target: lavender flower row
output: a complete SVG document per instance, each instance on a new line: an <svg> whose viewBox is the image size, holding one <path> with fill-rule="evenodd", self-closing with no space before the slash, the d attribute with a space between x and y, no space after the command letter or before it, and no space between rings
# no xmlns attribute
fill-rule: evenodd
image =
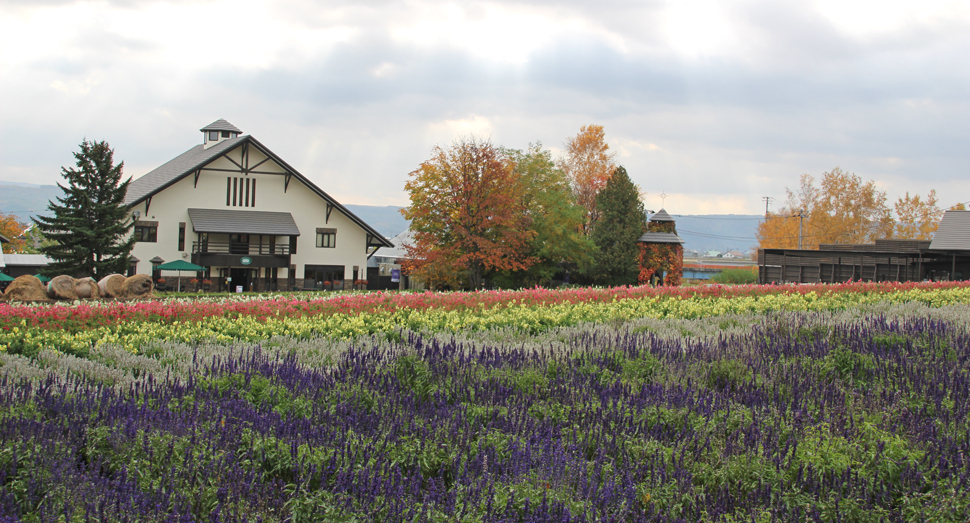
<svg viewBox="0 0 970 523"><path fill-rule="evenodd" d="M400 343L373 339L340 344L320 340L271 340L267 346L222 347L161 345L147 354L133 355L103 347L87 361L46 352L33 361L5 355L0 378L0 521L390 521L926 521L965 521L970 515L970 336L965 308L929 312L904 307L837 314L788 314L561 329L530 340L502 340L491 333L460 338L404 334Z"/></svg>

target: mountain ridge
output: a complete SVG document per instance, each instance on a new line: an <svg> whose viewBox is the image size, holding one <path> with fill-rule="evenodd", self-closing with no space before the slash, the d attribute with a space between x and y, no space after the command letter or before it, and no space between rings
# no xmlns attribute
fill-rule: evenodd
<svg viewBox="0 0 970 523"><path fill-rule="evenodd" d="M763 217L759 215L714 214L710 215L681 215L671 213L675 220L678 233L685 241L684 248L705 252L711 250L725 251L736 250L745 254L758 244L755 236L758 223ZM63 193L57 185L34 185L0 181L0 212L14 215L24 223L29 223L30 216L48 215L47 203ZM377 206L353 204L343 204L347 209L382 234L390 238L408 229L409 223L400 213L401 206Z"/></svg>

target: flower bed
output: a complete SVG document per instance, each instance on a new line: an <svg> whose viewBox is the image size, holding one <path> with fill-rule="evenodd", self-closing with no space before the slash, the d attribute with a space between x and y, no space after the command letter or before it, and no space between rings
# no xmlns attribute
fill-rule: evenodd
<svg viewBox="0 0 970 523"><path fill-rule="evenodd" d="M48 350L33 359L0 354L0 517L1 521L121 521L576 521L966 521L970 513L970 329L965 305L932 309L912 303L887 307L880 313L797 312L608 325L579 329L553 328L520 347L518 337L488 342L461 341L448 334L349 343L316 364L320 347L312 342L281 341L279 350L251 345L199 346L164 343L139 356L106 345L84 360Z"/></svg>
<svg viewBox="0 0 970 523"><path fill-rule="evenodd" d="M787 310L838 310L857 305L880 302L901 303L914 301L938 306L970 302L970 285L961 282L944 284L849 284L833 286L718 286L659 290L647 287L633 287L556 291L541 289L513 292L384 294L380 293L345 295L327 299L283 297L265 299L175 300L144 303L80 304L68 306L14 306L0 303L0 350L29 355L47 347L82 356L99 343L120 344L134 351L161 340L192 342L214 340L223 342L264 340L276 336L353 338L370 334L392 335L404 329L420 332L457 332L511 327L526 332L537 332L553 327L593 322L614 322L646 317L693 318L727 314Z"/></svg>

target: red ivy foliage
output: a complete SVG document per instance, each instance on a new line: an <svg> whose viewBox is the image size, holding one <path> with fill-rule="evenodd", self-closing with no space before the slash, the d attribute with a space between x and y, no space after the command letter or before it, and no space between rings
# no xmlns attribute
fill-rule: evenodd
<svg viewBox="0 0 970 523"><path fill-rule="evenodd" d="M638 279L639 284L648 284L652 276L657 273L667 272L664 281L664 286L680 286L683 274L683 248L681 244L653 243L640 243L639 265L640 269ZM675 224L671 222L648 222L648 232L667 232L676 233Z"/></svg>

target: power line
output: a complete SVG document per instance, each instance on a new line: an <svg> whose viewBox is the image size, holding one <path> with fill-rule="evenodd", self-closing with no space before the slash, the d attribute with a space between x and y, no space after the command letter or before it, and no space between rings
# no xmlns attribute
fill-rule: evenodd
<svg viewBox="0 0 970 523"><path fill-rule="evenodd" d="M727 221L760 221L764 219L763 217L757 216L733 218L697 215L683 215L675 214L674 216L680 218L685 218L691 220L704 220Z"/></svg>
<svg viewBox="0 0 970 523"><path fill-rule="evenodd" d="M734 236L720 235L684 230L677 230L678 234L684 233L685 234L704 237L713 238L723 239L742 240L757 240L757 237L748 237Z"/></svg>

